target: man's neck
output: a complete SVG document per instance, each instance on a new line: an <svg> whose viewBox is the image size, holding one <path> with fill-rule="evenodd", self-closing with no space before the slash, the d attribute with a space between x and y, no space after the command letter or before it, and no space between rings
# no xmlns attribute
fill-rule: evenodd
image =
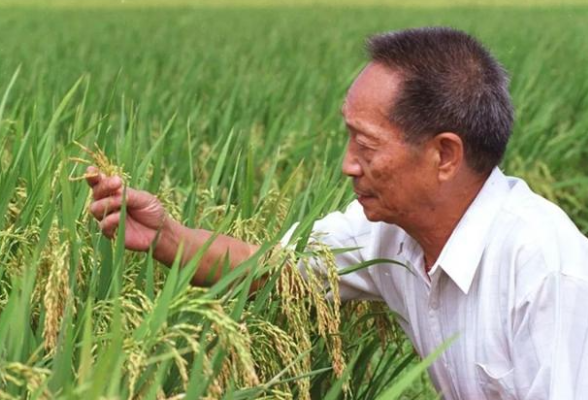
<svg viewBox="0 0 588 400"><path fill-rule="evenodd" d="M440 198L438 203L427 212L423 212L421 217L414 225L404 228L410 236L414 238L419 244L423 250L424 254L424 262L427 273L436 262L451 235L485 183L487 176L476 179L471 179L467 182L456 185L459 189L448 191L446 196Z"/></svg>

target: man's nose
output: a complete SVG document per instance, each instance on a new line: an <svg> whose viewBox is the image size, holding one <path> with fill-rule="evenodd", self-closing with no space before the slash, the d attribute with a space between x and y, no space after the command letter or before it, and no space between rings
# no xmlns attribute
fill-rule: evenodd
<svg viewBox="0 0 588 400"><path fill-rule="evenodd" d="M361 175L362 171L361 166L357 159L352 150L351 145L348 145L343 161L342 166L342 172L346 175L352 177L357 177Z"/></svg>

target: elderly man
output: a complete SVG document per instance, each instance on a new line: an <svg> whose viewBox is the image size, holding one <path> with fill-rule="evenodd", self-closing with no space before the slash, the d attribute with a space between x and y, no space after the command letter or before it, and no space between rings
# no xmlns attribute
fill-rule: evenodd
<svg viewBox="0 0 588 400"><path fill-rule="evenodd" d="M314 231L327 233L323 240L332 247L352 247L360 249L336 256L340 268L373 258L391 258L407 264L407 269L380 264L340 277L341 299L382 299L400 316L399 321L420 355L427 355L457 333L459 337L429 370L434 384L446 399L588 399L588 246L588 242L561 209L533 193L522 180L505 176L498 167L510 135L513 115L505 71L479 43L465 33L445 28L427 28L394 32L372 37L368 43L371 59L348 91L342 111L350 135L342 171L352 178L357 198L344 213L332 213L314 224ZM167 217L161 204L149 193L128 189L126 232L126 244L129 249L146 251L153 244L155 258L170 265L181 242L185 243L182 262L186 263L212 233L189 229ZM121 179L99 176L89 179L95 200L90 207L105 235L112 236L120 220ZM249 257L257 247L223 235L214 240L192 282L201 286L215 262L228 253L233 267Z"/></svg>

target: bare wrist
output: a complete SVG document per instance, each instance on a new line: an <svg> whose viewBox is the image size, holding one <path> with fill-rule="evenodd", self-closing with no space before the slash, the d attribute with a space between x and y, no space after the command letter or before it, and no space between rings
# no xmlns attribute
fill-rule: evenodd
<svg viewBox="0 0 588 400"><path fill-rule="evenodd" d="M154 241L153 248L153 257L157 260L169 266L172 264L176 256L179 246L179 242L178 238L182 225L173 219L168 215L166 215L163 220L162 224Z"/></svg>

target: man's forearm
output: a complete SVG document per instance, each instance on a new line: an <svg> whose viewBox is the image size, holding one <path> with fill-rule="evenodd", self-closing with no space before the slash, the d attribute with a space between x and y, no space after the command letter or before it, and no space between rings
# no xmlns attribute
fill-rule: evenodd
<svg viewBox="0 0 588 400"><path fill-rule="evenodd" d="M231 269L248 259L257 251L259 247L225 235L218 235L210 245L200 261L199 266L191 282L197 286L210 286L220 279L224 260L228 256ZM181 255L180 266L186 265L205 244L214 233L201 229L191 229L168 217L165 222L153 254L155 259L169 266L173 264L177 253L183 242L183 250ZM213 274L212 269L216 269Z"/></svg>

